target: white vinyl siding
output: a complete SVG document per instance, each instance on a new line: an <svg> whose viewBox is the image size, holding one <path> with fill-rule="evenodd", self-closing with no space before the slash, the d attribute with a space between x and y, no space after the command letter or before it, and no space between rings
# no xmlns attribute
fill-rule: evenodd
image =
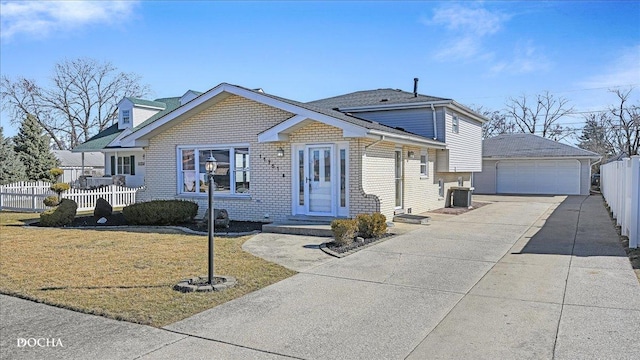
<svg viewBox="0 0 640 360"><path fill-rule="evenodd" d="M468 119L459 115L446 112L446 139L448 155L448 164L438 164L438 170L446 172L478 172L482 171L482 130L480 122ZM458 120L458 133L453 133L453 115L456 115Z"/></svg>

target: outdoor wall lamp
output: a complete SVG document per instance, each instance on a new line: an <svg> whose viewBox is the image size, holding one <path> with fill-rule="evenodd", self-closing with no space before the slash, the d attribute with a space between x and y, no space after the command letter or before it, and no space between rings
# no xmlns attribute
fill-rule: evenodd
<svg viewBox="0 0 640 360"><path fill-rule="evenodd" d="M408 151L408 157L409 159L413 159L415 158L415 154L414 151Z"/></svg>
<svg viewBox="0 0 640 360"><path fill-rule="evenodd" d="M284 149L281 147L279 147L277 151L277 156L280 157L284 157Z"/></svg>

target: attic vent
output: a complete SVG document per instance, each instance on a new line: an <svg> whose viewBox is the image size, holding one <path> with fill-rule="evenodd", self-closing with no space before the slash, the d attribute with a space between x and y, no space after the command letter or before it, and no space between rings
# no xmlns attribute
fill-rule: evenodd
<svg viewBox="0 0 640 360"><path fill-rule="evenodd" d="M401 127L396 127L394 128L401 131L405 131L405 129Z"/></svg>
<svg viewBox="0 0 640 360"><path fill-rule="evenodd" d="M379 101L381 102L386 102L390 100L388 98L384 98Z"/></svg>
<svg viewBox="0 0 640 360"><path fill-rule="evenodd" d="M260 93L264 93L264 90L261 88L257 88L255 89L252 90L259 92Z"/></svg>

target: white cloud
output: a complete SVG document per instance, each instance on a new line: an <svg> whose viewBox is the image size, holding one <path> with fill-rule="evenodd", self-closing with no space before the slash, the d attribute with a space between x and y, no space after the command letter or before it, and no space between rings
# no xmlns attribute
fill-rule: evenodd
<svg viewBox="0 0 640 360"><path fill-rule="evenodd" d="M58 31L68 31L92 24L109 24L119 22L130 15L137 4L137 1L1 1L1 13L0 38L9 39L19 34L24 34L42 37Z"/></svg>
<svg viewBox="0 0 640 360"><path fill-rule="evenodd" d="M442 26L447 30L448 34L439 50L436 51L435 58L442 61L448 60L454 58L466 60L480 57L484 59L492 57L490 53L483 53L483 41L485 38L495 34L503 28L503 24L511 18L511 16L503 13L486 9L477 4L473 4L469 6L464 6L460 4L448 4L436 8L432 18L422 21L429 26Z"/></svg>
<svg viewBox="0 0 640 360"><path fill-rule="evenodd" d="M640 83L640 44L624 49L620 49L618 54L613 54L616 58L610 63L602 64L601 68L597 70L597 73L578 83L579 87L584 88L609 88L633 85L637 87Z"/></svg>
<svg viewBox="0 0 640 360"><path fill-rule="evenodd" d="M457 4L441 6L435 10L430 23L444 25L448 30L457 31L461 33L465 36L473 35L479 37L496 33L502 28L502 24L511 17L507 15L499 12L492 12L486 9L477 6L467 7Z"/></svg>
<svg viewBox="0 0 640 360"><path fill-rule="evenodd" d="M546 71L551 67L551 63L543 53L542 53L534 46L532 41L528 41L526 42L517 44L515 48L513 58L509 60L500 61L491 67L490 72L491 75L497 75L502 73L515 74L524 74L539 71Z"/></svg>

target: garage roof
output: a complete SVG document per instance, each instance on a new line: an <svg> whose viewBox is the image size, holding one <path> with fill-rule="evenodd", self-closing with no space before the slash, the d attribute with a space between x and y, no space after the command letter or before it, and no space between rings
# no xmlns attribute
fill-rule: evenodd
<svg viewBox="0 0 640 360"><path fill-rule="evenodd" d="M503 134L498 136L483 140L483 159L500 158L559 158L563 157L572 158L593 158L597 159L601 156L592 152L561 143L532 134L518 133L520 134Z"/></svg>

